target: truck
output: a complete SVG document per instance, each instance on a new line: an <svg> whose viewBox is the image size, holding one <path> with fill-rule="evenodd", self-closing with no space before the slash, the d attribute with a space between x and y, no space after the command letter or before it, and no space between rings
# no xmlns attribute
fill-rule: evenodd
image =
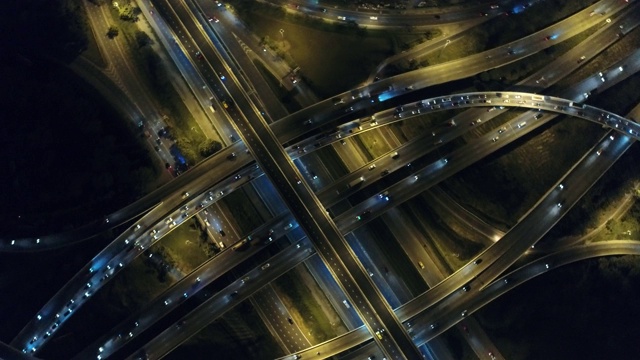
<svg viewBox="0 0 640 360"><path fill-rule="evenodd" d="M364 177L360 177L351 181L348 186L349 188L353 188L357 186L363 182L364 182Z"/></svg>
<svg viewBox="0 0 640 360"><path fill-rule="evenodd" d="M243 248L248 242L248 241L249 240L245 239L241 241L240 242L233 246L232 250L237 251Z"/></svg>

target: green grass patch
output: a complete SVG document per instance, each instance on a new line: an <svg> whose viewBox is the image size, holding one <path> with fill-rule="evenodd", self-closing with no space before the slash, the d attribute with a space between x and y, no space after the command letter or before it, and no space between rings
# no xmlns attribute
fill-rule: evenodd
<svg viewBox="0 0 640 360"><path fill-rule="evenodd" d="M376 158L390 151L392 149L389 145L384 139L382 135L379 130L374 130L370 131L367 131L358 135L355 139L360 142L369 155L369 160Z"/></svg>
<svg viewBox="0 0 640 360"><path fill-rule="evenodd" d="M168 354L166 358L180 360L184 359L199 360L210 360L212 356L211 349L215 349L215 359L253 359L257 360L268 359L275 359L285 355L284 351L278 345L258 314L248 302L243 302L200 331L186 342Z"/></svg>
<svg viewBox="0 0 640 360"><path fill-rule="evenodd" d="M340 157L337 153L333 146L326 146L316 151L317 156L323 160L323 164L334 179L344 176L349 173L348 169ZM341 144L336 146L342 146Z"/></svg>
<svg viewBox="0 0 640 360"><path fill-rule="evenodd" d="M319 343L333 338L338 335L332 326L330 321L326 316L322 308L317 302L310 290L305 284L301 276L295 271L289 271L277 279L272 283L281 297L283 297L283 301L291 306L295 306L294 310L298 312L300 316L295 316L303 322L305 328L310 331L310 336L316 340L311 343Z"/></svg>
<svg viewBox="0 0 640 360"><path fill-rule="evenodd" d="M245 189L240 189L232 192L221 200L230 212L231 212L232 216L238 225L240 233L247 234L262 225L266 219L262 217L255 207L250 199L247 195Z"/></svg>
<svg viewBox="0 0 640 360"><path fill-rule="evenodd" d="M422 197L418 197L411 200L413 209L421 209L419 220L414 213L409 213L416 225L422 228L425 234L433 234L434 238L427 236L428 241L438 250L441 259L443 259L451 272L456 270L468 262L469 259L476 255L483 249L482 245L463 238L459 236L453 231L432 212ZM428 231L423 227L428 227Z"/></svg>
<svg viewBox="0 0 640 360"><path fill-rule="evenodd" d="M427 285L422 278L416 269L415 264L411 261L398 243L396 238L389 230L382 220L373 220L366 225L372 230L367 232L367 236L372 238L377 246L388 260L390 266L401 281L405 283L408 289L412 292L413 296L417 296L428 289ZM357 230L353 233L357 234L361 231Z"/></svg>
<svg viewBox="0 0 640 360"><path fill-rule="evenodd" d="M203 233L197 225L194 217L187 221L176 228L164 237L160 243L166 250L170 257L176 261L178 269L185 273L190 272L203 263L209 258L200 246L202 239L207 237L206 233Z"/></svg>
<svg viewBox="0 0 640 360"><path fill-rule="evenodd" d="M101 302L116 314L121 313L124 311L129 313L140 310L145 306L153 299L172 286L174 282L168 277L163 278L154 266L150 265L148 260L144 257L137 257L131 264L127 266L108 284L97 294Z"/></svg>
<svg viewBox="0 0 640 360"><path fill-rule="evenodd" d="M249 29L262 39L264 43L271 47L293 66L300 66L302 75L305 80L319 96L325 98L352 88L366 79L369 74L380 62L393 53L392 43L386 33L379 32L374 36L370 36L374 32L350 25L334 24L303 16L285 15L281 9L274 9L270 6L264 6L255 2L231 2L241 7L238 13ZM279 32L284 29L284 36Z"/></svg>

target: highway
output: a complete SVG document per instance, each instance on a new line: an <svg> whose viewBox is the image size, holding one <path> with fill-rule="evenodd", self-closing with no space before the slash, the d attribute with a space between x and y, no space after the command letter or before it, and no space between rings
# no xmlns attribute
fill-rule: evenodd
<svg viewBox="0 0 640 360"><path fill-rule="evenodd" d="M492 95L481 93L469 94L469 104L458 104L458 106L493 106L499 101L506 99L507 95L514 100L516 96L520 96L524 104L514 103L503 103L504 106L512 106L534 108L543 108L551 112L562 112L567 114L584 118L608 126L612 126L618 131L624 133L632 132L637 137L639 125L616 115L586 105L582 107L569 106L572 101L558 98L522 93L506 92L502 93L488 93ZM67 299L80 299L83 293L83 284L93 279L97 284L99 276L88 271L94 266L101 267L107 265L107 260L116 259L118 264L125 258L131 260L135 258L130 255L124 256L127 252L127 245L121 240L102 252L75 277L44 307L41 316L49 318L47 322L39 322L35 319L13 340L12 345L19 347L32 337L31 333L44 333L49 325L54 322L55 315L64 311ZM406 199L410 198L415 190L420 188L425 189L440 181L426 175L444 168L443 176L449 175L462 169L472 162L466 152L460 151L449 154L447 159L440 159L412 177L407 178L394 186L404 188L397 192L393 191L393 201L382 204L376 197L358 205L353 211L336 219L336 223L345 234L370 220L370 216L360 222L355 219L354 211L364 211L374 205L381 210L399 202L402 196ZM508 135L498 143L491 142L490 137L486 136L475 145L478 149L474 154L478 156L492 152L499 146L504 146L509 141L513 141L515 136ZM174 196L173 202L165 202L163 209L146 215L156 222L164 218L162 211L166 213L167 209L181 207L179 193ZM250 156L245 152L241 152L231 161L226 159L231 153L229 149L222 151L218 159L225 158L221 167L226 166L230 167L240 161L250 161ZM537 122L530 122L524 127L511 126L513 133L528 132L544 120L544 118ZM442 97L435 100L444 107L452 106L455 98ZM365 281L370 285L372 290L375 289L364 268L358 266ZM438 292L434 299L443 298L449 291L445 289ZM45 339L39 338L29 349L37 348ZM134 231L132 227L118 239L125 239ZM294 173L290 179L295 179L302 175L293 169ZM142 235L151 229L152 224L145 222L146 228ZM320 206L319 210L323 216L328 216ZM492 100L492 104L480 102ZM206 180L201 180L202 184L206 184ZM203 185L195 189L204 189ZM380 213L376 212L371 216L376 216ZM195 194L204 190L196 190ZM113 268L105 271L113 272ZM435 294L432 288L430 294ZM74 308L80 305L74 303ZM457 95L462 99L464 95ZM194 204L191 208L197 208ZM245 177L242 181L247 181ZM347 248L345 244L345 252Z"/></svg>
<svg viewBox="0 0 640 360"><path fill-rule="evenodd" d="M314 199L313 195L310 190L306 188L306 185L300 186L294 185L293 180L300 175L291 165L288 158L286 160L283 158L278 158L270 152L274 149L272 144L261 144L252 132L246 129L250 128L246 126L243 133L247 138L251 138L253 135L254 143L249 147L253 146L259 149L263 148L264 151L269 150L270 156L266 155L262 155L266 159L262 159L263 163L270 163L273 169L272 169L270 174L272 178L280 179L283 187L289 191L289 194L298 193L303 193L296 195L310 200ZM626 132L636 137L638 137L637 124L628 122L628 121L615 116L609 113L601 112L597 109L587 107L582 110L572 109L573 107L567 105L567 102L551 99L549 100L544 100L550 102L556 106L568 106L570 109L566 112L579 115L581 111L583 113L581 117L604 123L610 126L618 126L618 131ZM272 137L273 143L277 144L275 137L265 126L265 129L261 130L260 139L262 139L265 135L267 138ZM306 210L310 216L315 211L320 212L325 219L324 210L319 204L317 200L310 203L316 203L317 210L311 209ZM330 224L330 220L327 220L327 224L313 225L307 225L313 228L314 226L318 229L326 230L325 228L332 230ZM358 272L363 272L362 268L358 266L357 259L353 264L351 270ZM304 208L302 200L292 200L288 199L291 203L299 205L301 209ZM256 119L251 119L251 126L263 125L257 121L261 120L257 116ZM287 168L281 169L282 166L281 161L288 165L291 169ZM446 101L442 101L444 107L449 106ZM529 107L534 108L538 108L532 103ZM326 255L328 256L334 253L327 251ZM112 220L116 222L120 220L116 217ZM336 245L325 239L324 241L328 241L332 246ZM251 107L241 106L246 110ZM492 97L493 101L495 101L497 97ZM306 201L303 203L309 206ZM312 222L309 216L308 221ZM315 241L321 242L322 239ZM472 106L478 106L477 103ZM479 105L483 107L488 105ZM392 321L389 323L393 323L397 321ZM386 309L386 305L382 307ZM248 104L242 104L247 106ZM611 117L607 117L608 114ZM195 192L201 192L199 190ZM365 283L369 283L367 280ZM392 320L390 318L386 320ZM380 304L381 306L385 304ZM278 144L278 148L280 148Z"/></svg>
<svg viewBox="0 0 640 360"><path fill-rule="evenodd" d="M70 233L21 239L1 239L0 244L0 251L31 251L62 246L67 243L72 243L89 237L101 230L117 225L146 211L155 203L151 201L139 201L109 216L110 220L109 224L101 222L76 230ZM438 69L444 66L453 66L457 68L469 68L470 63L477 67L485 64L478 72L487 70L497 64L486 65L485 61L479 61L478 56L474 55L458 61L454 64L444 64L430 67L377 82L369 86L351 91L337 96L346 100L349 105L353 105L357 108L366 108L369 104L355 104L349 100L351 93L358 94L373 94L383 92L387 97L398 95L394 91L385 91L391 84L399 83L403 86L414 85L418 88L460 78L457 74ZM274 123L272 128L282 142L286 142L298 137L307 132L318 127L331 118L326 115L327 111L334 112L331 100L325 100L313 106L286 117ZM594 6L605 7L610 2L604 1L594 5L564 21L565 22L575 18L570 24L572 33L578 31L578 25L581 30L598 22L587 16L587 21L578 21ZM301 123L312 116L314 121L310 126L297 126L292 123ZM620 5L610 8L611 14L624 8L624 4L615 4ZM210 62L216 58L215 54L207 54L207 58ZM432 71L440 71L439 77L433 76ZM429 78L430 83L415 80ZM295 133L283 133L283 131L294 129ZM469 76L474 74L475 69L464 76ZM504 58L500 65L511 59ZM549 42L543 42L550 46ZM496 49L488 51L499 51ZM371 101L367 99L365 103Z"/></svg>

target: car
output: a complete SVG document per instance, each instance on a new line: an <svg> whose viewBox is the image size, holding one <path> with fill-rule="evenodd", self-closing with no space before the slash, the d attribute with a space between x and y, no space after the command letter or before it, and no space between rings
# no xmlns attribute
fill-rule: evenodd
<svg viewBox="0 0 640 360"><path fill-rule="evenodd" d="M392 154L391 153L391 158L393 159L397 159L399 157L399 153L397 151L395 152Z"/></svg>
<svg viewBox="0 0 640 360"><path fill-rule="evenodd" d="M543 117L543 114L541 113L539 113L534 116L535 119L539 119Z"/></svg>
<svg viewBox="0 0 640 360"><path fill-rule="evenodd" d="M290 318L287 319L289 323L293 325L293 321L292 318L288 317Z"/></svg>
<svg viewBox="0 0 640 360"><path fill-rule="evenodd" d="M197 51L195 54L198 59L203 59L203 56L200 51Z"/></svg>
<svg viewBox="0 0 640 360"><path fill-rule="evenodd" d="M492 353L494 352L489 351L488 354L491 360L496 360L496 356Z"/></svg>
<svg viewBox="0 0 640 360"><path fill-rule="evenodd" d="M383 337L383 333L386 331L384 329L380 329L375 332L377 333L375 333L379 340L380 338L380 341Z"/></svg>
<svg viewBox="0 0 640 360"><path fill-rule="evenodd" d="M419 265L421 269L424 269L425 267L423 262L422 261L418 261L418 265Z"/></svg>
<svg viewBox="0 0 640 360"><path fill-rule="evenodd" d="M224 237L225 235L226 237L226 234L224 230L221 229L218 231L220 235ZM224 247L224 243L223 246L221 247Z"/></svg>
<svg viewBox="0 0 640 360"><path fill-rule="evenodd" d="M499 139L499 137L497 136L492 138L492 142L497 142Z"/></svg>
<svg viewBox="0 0 640 360"><path fill-rule="evenodd" d="M606 23L611 23L611 19L609 18L607 18L606 21Z"/></svg>
<svg viewBox="0 0 640 360"><path fill-rule="evenodd" d="M270 267L270 263L268 263L264 264L261 268L263 270L264 270Z"/></svg>
<svg viewBox="0 0 640 360"><path fill-rule="evenodd" d="M472 126L476 125L477 124L481 123L482 120L480 119L478 119L473 121L469 124Z"/></svg>
<svg viewBox="0 0 640 360"><path fill-rule="evenodd" d="M599 157L601 155L602 151L601 149L596 152L596 153Z"/></svg>
<svg viewBox="0 0 640 360"><path fill-rule="evenodd" d="M463 310L465 311L462 311L461 315L462 317L466 317L468 314L468 310Z"/></svg>
<svg viewBox="0 0 640 360"><path fill-rule="evenodd" d="M520 123L516 126L519 128L521 128L525 126L526 125L526 121L524 121Z"/></svg>
<svg viewBox="0 0 640 360"><path fill-rule="evenodd" d="M310 170L310 175L314 180L318 178L318 177L315 172L311 171Z"/></svg>
<svg viewBox="0 0 640 360"><path fill-rule="evenodd" d="M581 56L577 61L577 63L580 63L586 59L586 56Z"/></svg>
<svg viewBox="0 0 640 360"><path fill-rule="evenodd" d="M344 304L346 308L350 308L350 306L347 300L345 300L347 299L343 300L343 304Z"/></svg>
<svg viewBox="0 0 640 360"><path fill-rule="evenodd" d="M468 292L470 290L470 286L471 285L467 284L462 287L463 291Z"/></svg>
<svg viewBox="0 0 640 360"><path fill-rule="evenodd" d="M562 206L562 203L557 203L556 207L557 206L559 208L563 207Z"/></svg>
<svg viewBox="0 0 640 360"><path fill-rule="evenodd" d="M504 133L507 129L506 127L503 127L498 130L498 134L500 134Z"/></svg>
<svg viewBox="0 0 640 360"><path fill-rule="evenodd" d="M182 198L185 199L189 197L190 195L190 193L189 192L185 192L182 194Z"/></svg>
<svg viewBox="0 0 640 360"><path fill-rule="evenodd" d="M477 265L481 263L482 261L482 259L478 259L474 261L474 264Z"/></svg>
<svg viewBox="0 0 640 360"><path fill-rule="evenodd" d="M359 221L363 219L365 217L371 213L370 210L368 210L364 211L361 215L356 216L356 219Z"/></svg>
<svg viewBox="0 0 640 360"><path fill-rule="evenodd" d="M237 182L237 180L241 179L242 176L240 174L236 174L238 175L235 175L234 180L236 180Z"/></svg>
<svg viewBox="0 0 640 360"><path fill-rule="evenodd" d="M370 171L376 168L376 165L375 164L371 164L368 168L369 172Z"/></svg>
<svg viewBox="0 0 640 360"><path fill-rule="evenodd" d="M439 324L437 323L432 323L430 326L431 329L434 330L438 327Z"/></svg>
<svg viewBox="0 0 640 360"><path fill-rule="evenodd" d="M311 125L313 123L312 119L308 119L302 124L307 125Z"/></svg>
<svg viewBox="0 0 640 360"><path fill-rule="evenodd" d="M614 140L615 139L614 135L610 135L609 138L610 140Z"/></svg>
<svg viewBox="0 0 640 360"><path fill-rule="evenodd" d="M387 169L385 169L385 170L381 172L381 175L382 177L387 175L391 172Z"/></svg>
<svg viewBox="0 0 640 360"><path fill-rule="evenodd" d="M559 188L561 191L564 187L564 185L562 184L561 185L560 183Z"/></svg>
<svg viewBox="0 0 640 360"><path fill-rule="evenodd" d="M551 268L550 267L550 266L547 262L545 265L546 270L547 269Z"/></svg>
<svg viewBox="0 0 640 360"><path fill-rule="evenodd" d="M346 17L344 16L338 16L337 18L340 20L346 20Z"/></svg>

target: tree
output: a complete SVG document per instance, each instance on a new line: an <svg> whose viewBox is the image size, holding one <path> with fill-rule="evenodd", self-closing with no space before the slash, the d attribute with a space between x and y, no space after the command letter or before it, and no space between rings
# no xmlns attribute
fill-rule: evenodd
<svg viewBox="0 0 640 360"><path fill-rule="evenodd" d="M202 156L205 157L212 155L221 149L222 147L221 143L217 141L209 139L207 139L201 143L199 147L199 151Z"/></svg>
<svg viewBox="0 0 640 360"><path fill-rule="evenodd" d="M112 24L109 28L107 33L106 34L110 39L114 39L119 33L119 31L117 27L113 25Z"/></svg>
<svg viewBox="0 0 640 360"><path fill-rule="evenodd" d="M152 45L153 41L146 32L142 31L136 31L135 34L136 43L137 43L139 48L141 48L147 45Z"/></svg>

